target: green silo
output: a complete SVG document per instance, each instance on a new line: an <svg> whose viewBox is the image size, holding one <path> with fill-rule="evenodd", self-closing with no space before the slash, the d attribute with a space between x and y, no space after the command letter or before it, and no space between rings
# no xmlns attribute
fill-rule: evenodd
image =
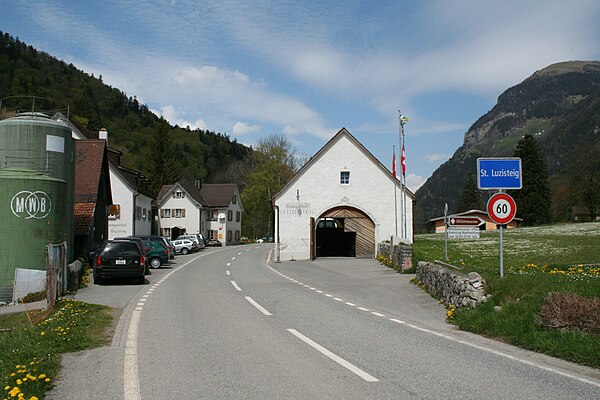
<svg viewBox="0 0 600 400"><path fill-rule="evenodd" d="M46 114L30 112L20 114L15 117L0 121L0 170L7 168L13 168L26 169L42 173L43 175L59 179L64 181L65 196L63 201L55 206L64 208L64 224L67 235L67 262L71 262L73 258L74 226L74 185L75 163L75 144L70 128L64 123L53 120ZM5 190L0 185L0 191Z"/></svg>
<svg viewBox="0 0 600 400"><path fill-rule="evenodd" d="M2 227L0 234L0 286L3 294L12 286L15 268L46 270L46 245L52 243L62 243L68 240L66 211L65 204L67 195L66 184L64 180L50 177L39 172L23 169L4 168L0 170L0 217Z"/></svg>

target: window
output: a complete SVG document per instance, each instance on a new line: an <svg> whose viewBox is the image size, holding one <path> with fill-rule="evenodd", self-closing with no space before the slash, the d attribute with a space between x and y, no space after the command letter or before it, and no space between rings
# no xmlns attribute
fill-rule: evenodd
<svg viewBox="0 0 600 400"><path fill-rule="evenodd" d="M218 238L218 231L216 230L210 230L209 232L208 230L208 235L209 239L213 240L217 240Z"/></svg>
<svg viewBox="0 0 600 400"><path fill-rule="evenodd" d="M136 206L136 216L137 220L141 220L142 214L142 208L140 206Z"/></svg>
<svg viewBox="0 0 600 400"><path fill-rule="evenodd" d="M173 209L172 212L173 217L176 218L185 218L185 209Z"/></svg>
<svg viewBox="0 0 600 400"><path fill-rule="evenodd" d="M350 182L350 171L341 171L340 174L340 184L345 185L349 184Z"/></svg>
<svg viewBox="0 0 600 400"><path fill-rule="evenodd" d="M143 208L142 213L142 219L145 221L147 218L147 209L145 208Z"/></svg>
<svg viewBox="0 0 600 400"><path fill-rule="evenodd" d="M241 231L237 230L235 232L235 240L238 241L240 240L240 232Z"/></svg>
<svg viewBox="0 0 600 400"><path fill-rule="evenodd" d="M179 190L173 193L173 198L185 198L185 193Z"/></svg>
<svg viewBox="0 0 600 400"><path fill-rule="evenodd" d="M240 211L236 211L236 222L240 222L241 217L241 213Z"/></svg>
<svg viewBox="0 0 600 400"><path fill-rule="evenodd" d="M227 214L228 216L227 220L228 218L228 221L232 221L233 219L233 211L230 210L229 209Z"/></svg>
<svg viewBox="0 0 600 400"><path fill-rule="evenodd" d="M237 196L234 194L232 199L232 203L235 204L236 204L237 200Z"/></svg>
<svg viewBox="0 0 600 400"><path fill-rule="evenodd" d="M171 218L171 209L161 209L161 218Z"/></svg>
<svg viewBox="0 0 600 400"><path fill-rule="evenodd" d="M211 220L214 221L218 221L218 210L211 210L211 215L212 213Z"/></svg>
<svg viewBox="0 0 600 400"><path fill-rule="evenodd" d="M231 230L227 230L227 242L230 242L232 239L232 232Z"/></svg>
<svg viewBox="0 0 600 400"><path fill-rule="evenodd" d="M161 236L164 237L170 238L171 236L171 228L161 228L160 233Z"/></svg>

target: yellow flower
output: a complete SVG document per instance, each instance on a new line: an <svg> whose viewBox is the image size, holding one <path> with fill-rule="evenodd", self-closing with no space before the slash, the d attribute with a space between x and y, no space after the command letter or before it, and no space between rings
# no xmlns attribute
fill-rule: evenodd
<svg viewBox="0 0 600 400"><path fill-rule="evenodd" d="M39 379L43 379L46 378L46 375L42 373L42 375L41 373L38 377Z"/></svg>
<svg viewBox="0 0 600 400"><path fill-rule="evenodd" d="M51 381L50 378L45 378L44 382L45 381L46 382L50 382Z"/></svg>
<svg viewBox="0 0 600 400"><path fill-rule="evenodd" d="M35 396L33 396L28 400L37 400L39 399Z"/></svg>
<svg viewBox="0 0 600 400"><path fill-rule="evenodd" d="M16 381L17 385L20 385L24 382L20 379L17 379Z"/></svg>
<svg viewBox="0 0 600 400"><path fill-rule="evenodd" d="M45 336L45 332L43 331L39 334L43 336L44 334Z"/></svg>
<svg viewBox="0 0 600 400"><path fill-rule="evenodd" d="M8 385L4 387L4 390L7 391L10 389L10 385L9 387Z"/></svg>

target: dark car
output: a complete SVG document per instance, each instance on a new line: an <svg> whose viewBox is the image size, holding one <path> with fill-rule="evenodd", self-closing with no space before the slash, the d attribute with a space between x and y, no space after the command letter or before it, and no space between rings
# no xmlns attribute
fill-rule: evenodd
<svg viewBox="0 0 600 400"><path fill-rule="evenodd" d="M162 241L158 240L148 239L150 240L143 239L144 246L147 248L146 255L150 268L160 268L162 264L168 263L169 259L169 250L165 246Z"/></svg>
<svg viewBox="0 0 600 400"><path fill-rule="evenodd" d="M144 283L146 267L145 264L145 256L137 243L129 240L114 240L107 242L101 247L96 256L93 268L93 279L95 284L101 284L107 278L118 278L122 277L127 278L135 278L138 283Z"/></svg>
<svg viewBox="0 0 600 400"><path fill-rule="evenodd" d="M148 249L144 246L143 241L141 238L128 236L129 237L117 237L113 239L116 240L126 240L133 241L138 244L138 245L142 251L145 256ZM149 260L146 256L146 275L150 274L148 263Z"/></svg>

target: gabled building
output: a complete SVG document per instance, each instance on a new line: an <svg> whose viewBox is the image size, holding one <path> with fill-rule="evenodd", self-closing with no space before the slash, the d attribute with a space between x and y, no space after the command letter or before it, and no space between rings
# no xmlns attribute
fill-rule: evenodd
<svg viewBox="0 0 600 400"><path fill-rule="evenodd" d="M74 209L74 256L87 258L90 251L98 248L103 241L108 239L108 213L109 207L112 203L112 196L106 141L102 140L85 139L75 141L75 158Z"/></svg>
<svg viewBox="0 0 600 400"><path fill-rule="evenodd" d="M195 184L191 184L178 182L172 185L165 185L161 188L155 204L158 211L158 223L160 231L160 235L175 240L179 235L201 233L205 239L217 239L224 245L239 244L241 237L241 224L243 208L236 184L201 184L197 180Z"/></svg>
<svg viewBox="0 0 600 400"><path fill-rule="evenodd" d="M108 226L108 240L116 237L136 234L141 235L149 235L152 230L152 202L155 196L150 192L148 179L138 171L121 166L120 158L123 154L115 149L108 148L108 132L102 128L98 133L94 133L67 118L62 113L56 113L53 118L63 122L71 128L73 138L77 140L92 139L102 140L106 142L113 204L109 207Z"/></svg>
<svg viewBox="0 0 600 400"><path fill-rule="evenodd" d="M346 129L342 129L304 165L281 191L274 196L275 218L275 234L276 260L311 259L317 257L342 256L367 258L375 256L378 243L393 238L409 243L413 243L413 209L414 195Z"/></svg>

